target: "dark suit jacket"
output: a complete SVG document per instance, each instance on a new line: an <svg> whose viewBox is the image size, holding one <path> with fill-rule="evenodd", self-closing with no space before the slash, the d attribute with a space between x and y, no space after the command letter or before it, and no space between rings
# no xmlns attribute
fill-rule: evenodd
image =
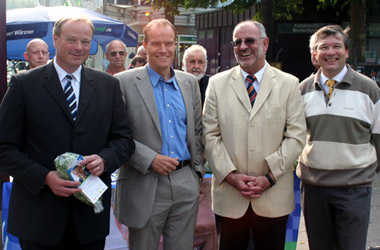
<svg viewBox="0 0 380 250"><path fill-rule="evenodd" d="M134 150L134 144L128 124L118 81L106 73L83 67L81 74L80 96L76 123L72 121L67 102L55 69L53 63L49 64L12 77L9 89L5 96L0 109L0 170L9 173L14 179L10 201L8 231L22 239L46 245L55 245L60 241L69 213L73 213L79 239L83 244L104 238L109 232L109 209L111 192L110 181L110 174L126 161ZM83 155L98 154L106 161L107 171L100 176L109 188L103 196L104 211L99 214L95 214L92 206L88 206L73 197L65 198L54 195L48 186L43 184L49 171L55 170L54 159L59 155L66 152L73 152Z"/></svg>
<svg viewBox="0 0 380 250"><path fill-rule="evenodd" d="M199 82L200 94L201 94L202 108L205 100L205 95L208 84L209 78L211 76L207 75L204 75Z"/></svg>

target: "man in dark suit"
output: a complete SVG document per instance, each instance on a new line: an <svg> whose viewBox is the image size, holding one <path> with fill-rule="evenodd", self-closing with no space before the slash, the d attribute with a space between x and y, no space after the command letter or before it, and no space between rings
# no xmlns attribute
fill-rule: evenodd
<svg viewBox="0 0 380 250"><path fill-rule="evenodd" d="M182 62L182 67L184 71L192 74L197 78L200 90L201 95L202 107L205 99L205 94L208 84L209 76L204 73L207 71L207 51L203 46L199 45L193 45L185 50Z"/></svg>
<svg viewBox="0 0 380 250"><path fill-rule="evenodd" d="M136 151L128 162L120 168L116 189L115 206L115 215L121 223L127 225L129 229L129 241L131 250L137 250L158 249L160 236L162 232L164 249L174 249L189 250L193 249L194 233L198 208L200 180L204 173L202 157L201 130L201 104L199 91L195 77L182 71L174 70L171 66L174 59L175 47L175 27L165 19L154 19L144 29L144 46L148 54L148 65L115 75L120 81L129 123L133 132L136 145Z"/></svg>
<svg viewBox="0 0 380 250"><path fill-rule="evenodd" d="M132 134L127 124L126 115L118 81L108 74L82 66L89 54L94 28L91 22L84 18L63 18L55 23L53 39L57 57L49 64L13 77L8 91L0 108L0 169L9 173L14 179L10 201L8 224L8 232L18 236L22 249L104 249L105 238L109 231L110 198L111 194L110 174L128 159L135 149ZM71 195L81 191L77 186L81 183L61 179L55 170L54 159L65 152L72 152L84 155L84 160L78 164L86 167L90 173L101 178L108 188L102 197L104 211L95 215L93 208L76 199ZM63 91L67 85L73 101L69 104Z"/></svg>

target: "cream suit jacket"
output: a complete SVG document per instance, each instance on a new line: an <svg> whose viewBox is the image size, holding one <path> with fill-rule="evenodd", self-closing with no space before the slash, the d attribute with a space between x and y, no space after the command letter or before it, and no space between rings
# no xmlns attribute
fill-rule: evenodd
<svg viewBox="0 0 380 250"><path fill-rule="evenodd" d="M294 199L293 174L295 161L302 151L306 138L306 126L303 105L300 94L298 78L270 66L266 61L267 64L253 109L251 106L240 66L236 66L230 70L218 74L210 78L203 113L203 142L205 146L205 154L213 172L212 191L212 208L215 213L224 217L239 218L247 211L250 203L256 214L266 217L277 217L289 214L294 210L295 204ZM240 173L252 176L261 176L266 174L271 170L277 181L276 185L263 192L260 198L250 200L243 197L239 191L225 181L225 177L234 170Z"/></svg>
<svg viewBox="0 0 380 250"><path fill-rule="evenodd" d="M161 152L162 142L160 123L153 90L149 75L146 67L147 66L125 71L114 76L120 81L121 91L124 99L129 125L132 131L136 146L135 151L130 160L120 168L116 188L114 212L116 216L121 223L134 228L142 228L146 223L151 214L155 197L159 174L149 168L155 156ZM185 105L187 118L187 141L188 147L191 157L191 166L200 176L204 175L203 157L202 159L203 148L201 140L202 127L201 122L201 104L199 88L195 77L190 74L180 71L175 70L175 77L183 97Z"/></svg>

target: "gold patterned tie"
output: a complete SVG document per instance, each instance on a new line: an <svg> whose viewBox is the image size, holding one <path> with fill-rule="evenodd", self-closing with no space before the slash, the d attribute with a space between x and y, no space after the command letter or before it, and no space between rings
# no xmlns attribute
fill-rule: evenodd
<svg viewBox="0 0 380 250"><path fill-rule="evenodd" d="M327 80L326 83L328 85L329 89L328 98L330 98L334 89L334 84L335 86L336 82L335 80Z"/></svg>

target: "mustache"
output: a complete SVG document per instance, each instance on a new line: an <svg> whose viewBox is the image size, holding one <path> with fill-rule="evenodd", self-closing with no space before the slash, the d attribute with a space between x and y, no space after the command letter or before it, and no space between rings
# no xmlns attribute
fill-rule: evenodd
<svg viewBox="0 0 380 250"><path fill-rule="evenodd" d="M195 68L191 70L193 71L191 72L196 72L200 73L200 69Z"/></svg>

